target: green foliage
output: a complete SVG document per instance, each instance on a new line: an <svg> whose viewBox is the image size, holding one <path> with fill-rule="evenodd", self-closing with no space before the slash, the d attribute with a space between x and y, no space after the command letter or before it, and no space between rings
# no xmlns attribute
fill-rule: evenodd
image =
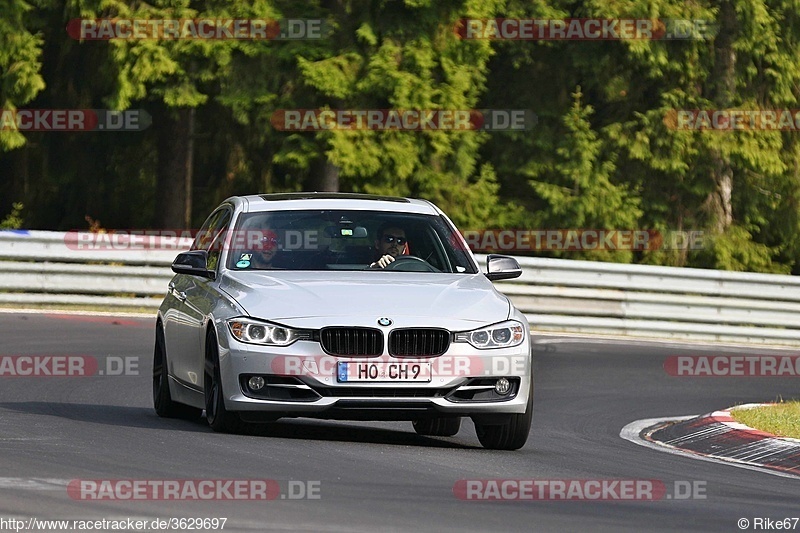
<svg viewBox="0 0 800 533"><path fill-rule="evenodd" d="M739 226L731 226L724 235L719 235L711 239L706 249L698 255L699 266L723 270L763 272L787 274L791 271L789 266L776 263L774 260L780 250L753 241L752 236L746 229Z"/></svg>
<svg viewBox="0 0 800 533"><path fill-rule="evenodd" d="M613 183L612 179L616 170L614 154L606 154L603 150L603 141L593 129L589 120L594 111L591 106L584 106L581 100L583 96L579 87L573 95L573 105L563 118L564 132L555 150L555 157L546 161L535 161L528 164L526 171L531 178L530 184L548 207L534 218L537 227L552 229L576 228L580 229L625 228L635 228L642 213L639 200L626 185ZM616 252L603 254L598 252L586 253L586 258L627 262L631 260L630 252Z"/></svg>
<svg viewBox="0 0 800 533"><path fill-rule="evenodd" d="M487 2L445 5L429 2L405 2L404 6L388 4L372 13L350 13L348 19L337 20L332 49L318 57L302 56L297 57L297 69L307 94L298 89L294 105L303 108L465 110L475 108L485 84L488 61L492 54L491 43L462 41L453 32L455 21L467 11L478 17L492 16L495 7ZM476 228L502 224L508 218L519 217L520 208L511 202L503 202L498 197L499 186L492 164L479 161L479 149L488 137L478 132L414 131L362 131L323 132L302 136L290 134L284 136L275 160L281 164L294 165L299 172L312 171L315 158L323 158L339 168L341 187L346 190L425 197L437 202L461 223Z"/></svg>
<svg viewBox="0 0 800 533"><path fill-rule="evenodd" d="M42 64L40 59L43 42L42 37L25 27L25 14L33 8L23 0L3 0L0 4L0 74L0 110L14 110L34 99L45 86L41 73ZM0 128L0 153L22 146L25 142L24 135L11 129Z"/></svg>
<svg viewBox="0 0 800 533"><path fill-rule="evenodd" d="M440 205L462 229L644 229L662 231L702 231L709 236L704 249L557 253L560 257L725 269L800 273L800 140L794 131L684 131L676 129L676 109L795 108L800 95L800 12L796 0L644 0L567 2L540 0L410 0L368 3L267 0L124 2L120 0L0 0L0 108L142 108L153 114L153 125L143 133L23 133L0 129L0 197L24 200L27 224L52 229L74 229L88 215L111 227L153 226L164 185L159 171L171 150L169 134L182 109L195 108L196 127L177 124L194 142L194 219L202 218L215 203L232 194L318 189L324 169L334 169L339 190L425 197ZM270 123L275 111L290 109L487 109L532 109L540 119L534 130L509 132L367 131L282 132ZM154 40L74 41L63 32L68 19L82 18L321 18L331 30L324 38L292 41ZM494 17L704 19L717 32L706 39L601 42L460 40L453 31L458 19ZM17 203L7 223L21 224Z"/></svg>
<svg viewBox="0 0 800 533"><path fill-rule="evenodd" d="M0 222L0 230L21 229L23 225L23 220L22 211L25 206L21 203L13 203L11 212Z"/></svg>

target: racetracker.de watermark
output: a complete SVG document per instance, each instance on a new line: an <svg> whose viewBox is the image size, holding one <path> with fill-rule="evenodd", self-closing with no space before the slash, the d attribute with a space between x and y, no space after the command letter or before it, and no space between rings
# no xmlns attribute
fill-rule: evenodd
<svg viewBox="0 0 800 533"><path fill-rule="evenodd" d="M64 243L68 249L79 251L120 250L140 251L145 250L188 250L200 231L196 230L154 230L125 229L100 232L72 231L64 233ZM252 239L260 242L259 236L254 234ZM258 233L263 237L263 232Z"/></svg>
<svg viewBox="0 0 800 533"><path fill-rule="evenodd" d="M707 482L695 480L689 481L678 480L671 483L659 480L649 479L461 479L454 484L453 493L457 499L472 501L642 501L707 499Z"/></svg>
<svg viewBox="0 0 800 533"><path fill-rule="evenodd" d="M703 230L665 231L637 229L576 229L543 230L533 229L484 230L467 230L462 233L463 240L456 238L451 239L451 245L458 247L468 246L473 252L486 253L497 251L510 252L553 251L608 251L621 250L642 251L665 250L697 250L706 248L705 235ZM189 249L193 242L215 241L224 242L230 248L249 251L270 250L315 250L329 237L316 230L272 230L258 229L225 231L219 235L195 230L156 230L124 229L99 232L71 231L64 234L64 244L68 249L76 251L136 251L157 250L180 251Z"/></svg>
<svg viewBox="0 0 800 533"><path fill-rule="evenodd" d="M682 356L675 355L666 358L663 365L665 372L671 376L682 377L800 377L800 356L778 355L756 355L750 356L742 355Z"/></svg>
<svg viewBox="0 0 800 533"><path fill-rule="evenodd" d="M325 355L311 356L280 355L273 357L270 363L270 369L273 374L284 376L310 377L323 381L339 376L339 381L357 380L360 373L372 381L404 381L410 377L417 378L421 381L447 381L454 378L467 377L518 375L527 373L531 358L522 356L472 356L444 355L437 357L425 357L421 358L403 357L401 361L384 356L371 358L367 361L362 358L351 358ZM343 377L341 364L348 365L347 373Z"/></svg>
<svg viewBox="0 0 800 533"><path fill-rule="evenodd" d="M152 118L146 111L139 109L131 109L122 111L95 109L21 109L11 110L5 109L0 112L0 131L7 131L40 132L44 131L77 132L102 131L109 132L136 132L146 130L152 123Z"/></svg>
<svg viewBox="0 0 800 533"><path fill-rule="evenodd" d="M637 229L579 229L528 230L466 230L462 235L472 252L487 253L498 251L509 252L554 251L608 251L699 250L705 247L704 231L664 231Z"/></svg>
<svg viewBox="0 0 800 533"><path fill-rule="evenodd" d="M313 131L343 131L360 130L393 131L521 131L532 129L538 122L538 116L530 110L518 109L485 109L463 110L441 109L281 109L274 111L270 121L274 128L280 131L308 132Z"/></svg>
<svg viewBox="0 0 800 533"><path fill-rule="evenodd" d="M238 479L72 479L67 486L67 494L74 500L111 501L151 501L197 501L230 500L255 501L286 500L321 500L321 480L312 480Z"/></svg>
<svg viewBox="0 0 800 533"><path fill-rule="evenodd" d="M135 356L126 357L116 356L109 356L102 358L84 355L9 355L0 357L0 378L9 377L79 377L102 376L139 376L139 358Z"/></svg>
<svg viewBox="0 0 800 533"><path fill-rule="evenodd" d="M282 19L278 20L251 18L244 19L222 18L176 19L148 19L102 18L100 19L71 19L67 26L67 32L70 37L77 40L146 40L150 39L167 40L312 40L326 38L332 30L324 19Z"/></svg>
<svg viewBox="0 0 800 533"><path fill-rule="evenodd" d="M558 40L577 41L660 40L670 40L709 39L715 35L717 29L706 19L660 19L626 18L605 19L597 18L534 19L512 18L478 19L464 18L456 22L454 32L459 38L466 39L550 41Z"/></svg>
<svg viewBox="0 0 800 533"><path fill-rule="evenodd" d="M675 109L667 112L664 118L664 124L671 129L681 131L714 131L719 132L742 131L800 131L800 109L685 109Z"/></svg>
<svg viewBox="0 0 800 533"><path fill-rule="evenodd" d="M68 249L78 251L120 251L167 250L171 251L188 250L193 242L217 241L226 243L227 247L254 251L281 249L293 250L298 249L310 250L317 248L321 235L317 230L284 230L278 231L257 229L224 231L219 234L197 230L156 230L124 229L99 232L71 231L64 234L64 244Z"/></svg>

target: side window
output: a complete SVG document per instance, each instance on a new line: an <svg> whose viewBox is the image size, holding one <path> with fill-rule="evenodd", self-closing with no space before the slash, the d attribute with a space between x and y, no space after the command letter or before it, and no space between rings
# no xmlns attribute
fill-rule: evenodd
<svg viewBox="0 0 800 533"><path fill-rule="evenodd" d="M219 211L219 217L211 223L208 232L210 236L208 240L208 256L207 269L216 271L220 255L224 247L226 238L226 230L231 220L231 213L230 209L224 208Z"/></svg>
<svg viewBox="0 0 800 533"><path fill-rule="evenodd" d="M221 209L212 213L206 220L197 235L191 247L191 250L207 250L213 239L213 232L211 228L216 226L220 219L225 213L226 209Z"/></svg>

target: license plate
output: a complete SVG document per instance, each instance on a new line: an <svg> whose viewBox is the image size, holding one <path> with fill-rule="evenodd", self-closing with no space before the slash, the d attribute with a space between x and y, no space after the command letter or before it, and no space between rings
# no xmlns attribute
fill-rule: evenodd
<svg viewBox="0 0 800 533"><path fill-rule="evenodd" d="M431 363L423 363L350 362L338 362L337 369L337 382L431 382Z"/></svg>

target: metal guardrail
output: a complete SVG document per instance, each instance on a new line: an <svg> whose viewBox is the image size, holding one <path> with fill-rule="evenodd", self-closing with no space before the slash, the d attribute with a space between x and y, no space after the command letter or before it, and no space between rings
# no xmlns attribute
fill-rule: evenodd
<svg viewBox="0 0 800 533"><path fill-rule="evenodd" d="M518 279L495 283L498 290L508 295L527 316L534 330L610 334L633 336L800 346L800 279L790 276L540 258L518 257L524 273ZM36 231L0 232L0 304L25 306L40 304L108 306L123 309L157 307L172 275L169 266L176 254L189 247L189 240L167 242L170 249L136 249L132 246L109 249L78 245L70 234ZM485 256L478 256L479 263L485 268Z"/></svg>
<svg viewBox="0 0 800 533"><path fill-rule="evenodd" d="M0 304L25 306L30 305L98 306L118 308L122 310L141 309L157 309L173 274L169 266L178 253L189 248L192 240L186 239L122 244L95 238L89 244L77 240L75 234L43 231L0 231Z"/></svg>
<svg viewBox="0 0 800 533"><path fill-rule="evenodd" d="M633 265L539 258L517 258L523 268L523 275L515 280L496 283L496 287L511 298L515 305L525 313L534 329L571 332L613 334L697 340L779 344L800 346L800 279L792 276L639 265Z"/></svg>

